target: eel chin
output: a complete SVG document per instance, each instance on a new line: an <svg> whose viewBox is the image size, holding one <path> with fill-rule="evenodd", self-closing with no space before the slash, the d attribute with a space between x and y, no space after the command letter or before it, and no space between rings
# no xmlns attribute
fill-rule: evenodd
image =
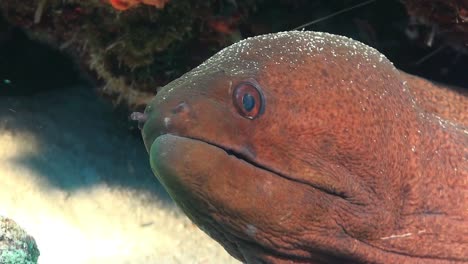
<svg viewBox="0 0 468 264"><path fill-rule="evenodd" d="M248 259L247 252L254 246L260 248L267 254L274 252L289 255L287 247L281 252L277 252L286 243L283 236L274 236L270 234L298 234L304 231L301 223L319 221L325 219L325 223L317 222L317 226L323 225L327 227L332 221L327 220L333 206L327 200L323 193L305 184L290 180L264 168L245 158L221 147L204 141L170 134L164 134L155 139L150 148L150 161L153 172L163 185L171 196L188 217L205 232L220 243L232 255L240 260Z"/></svg>
<svg viewBox="0 0 468 264"><path fill-rule="evenodd" d="M256 166L233 152L216 145L201 140L169 134L163 134L155 139L150 148L150 162L153 172L169 193L174 200L181 205L200 199L210 203L220 203L224 206L229 202L225 196L234 189L244 190L249 181L254 182L258 174L270 173Z"/></svg>
<svg viewBox="0 0 468 264"><path fill-rule="evenodd" d="M244 230L242 223L252 221L247 219L242 220L244 214L251 215L256 210L254 205L258 203L258 195L264 196L260 199L269 199L270 195L265 195L258 187L264 177L272 177L271 173L263 170L237 156L231 152L215 145L200 140L169 134L165 134L156 138L150 148L150 162L152 170L172 198L190 219L209 235L223 245L229 253L239 259L244 259L238 248L238 241L237 237L241 237Z"/></svg>

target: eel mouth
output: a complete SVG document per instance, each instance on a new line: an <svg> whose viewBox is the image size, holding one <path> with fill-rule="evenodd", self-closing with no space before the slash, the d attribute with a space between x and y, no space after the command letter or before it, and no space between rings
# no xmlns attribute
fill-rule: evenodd
<svg viewBox="0 0 468 264"><path fill-rule="evenodd" d="M270 172L270 173L277 174L276 172L269 168L260 164L254 160L256 155L252 150L248 148L244 148L242 152L238 151L231 147L224 146L215 142L200 138L190 136L182 135L175 133L165 133L158 136L158 137L166 135L169 135L187 139L193 140L216 148L224 151L227 155L232 156L247 163L252 166ZM157 136L155 139L156 140ZM280 176L282 175L277 175Z"/></svg>
<svg viewBox="0 0 468 264"><path fill-rule="evenodd" d="M184 135L182 135L175 133L166 133L158 135L158 137L166 135L169 135L192 140L211 146L224 151L228 156L233 156L239 160L244 162L248 165L267 172L273 175L284 179L285 180L291 181L314 188L326 194L334 196L346 200L350 198L346 193L327 188L313 183L309 181L302 180L298 177L290 176L270 166L262 164L256 160L256 153L252 149L247 147L241 148L240 147L241 151L235 149L235 148L222 145L213 141L208 140L201 138Z"/></svg>

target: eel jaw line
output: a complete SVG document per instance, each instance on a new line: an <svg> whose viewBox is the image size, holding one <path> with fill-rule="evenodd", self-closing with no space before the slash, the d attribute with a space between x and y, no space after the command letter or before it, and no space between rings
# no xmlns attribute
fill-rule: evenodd
<svg viewBox="0 0 468 264"><path fill-rule="evenodd" d="M252 166L257 168L268 172L282 178L286 180L293 181L316 189L327 194L343 199L347 200L349 197L345 194L336 192L315 184L298 179L284 174L279 171L267 166L254 161L255 154L251 152L248 148L243 148L246 150L244 154L232 148L226 147L222 145L218 144L214 142L199 138L187 136L182 136L175 133L166 133L159 135L171 135L179 137L187 138L193 140L199 141L225 151L228 155L236 157L238 159L243 161Z"/></svg>

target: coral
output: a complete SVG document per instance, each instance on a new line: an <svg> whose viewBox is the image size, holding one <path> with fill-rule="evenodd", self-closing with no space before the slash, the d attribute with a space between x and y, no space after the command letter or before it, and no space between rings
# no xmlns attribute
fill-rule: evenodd
<svg viewBox="0 0 468 264"><path fill-rule="evenodd" d="M122 0L118 1L102 0L70 0L66 1L56 0L24 0L20 6L14 0L1 0L0 11L9 23L26 30L31 37L70 53L79 62L82 69L97 82L103 95L110 96L116 104L121 102L133 109L141 107L155 94L157 88L180 76L223 47L239 39L237 27L241 20L254 10L258 0L240 0L233 3L216 0L203 1L187 0L176 1L160 0Z"/></svg>
<svg viewBox="0 0 468 264"><path fill-rule="evenodd" d="M23 230L13 221L7 218L0 216L0 263L5 264L33 264L37 263L38 258L40 254L35 241L33 237L30 236Z"/></svg>
<svg viewBox="0 0 468 264"><path fill-rule="evenodd" d="M164 6L170 1L168 0L109 0L112 6L118 10L126 10L130 8L138 6L140 4L144 4L154 6L160 9L165 7Z"/></svg>
<svg viewBox="0 0 468 264"><path fill-rule="evenodd" d="M295 1L279 0L275 1L253 0L210 0L206 1L186 0L171 1L167 0L24 0L19 4L14 0L0 0L0 12L9 23L26 31L29 37L40 41L72 55L80 65L81 69L96 82L102 95L110 97L114 102L129 106L133 110L140 110L155 93L157 88L166 84L196 66L222 48L246 37L271 32L289 30L320 17L324 17L356 1L348 0L325 4L320 1ZM323 23L318 23L306 28L308 30L325 31L350 36L363 36L361 40L378 48L382 38L388 38L392 44L396 39L407 39L407 35L401 34L406 25L406 14L401 4L393 1L378 1L361 9L333 18ZM450 36L462 43L468 35L466 19L467 9L460 0L405 0L410 15L431 18L438 15L456 22L451 24L436 24L441 37ZM2 30L2 23L0 18L0 44L7 35ZM390 56L394 53L395 47L382 51ZM388 29L384 35L377 31L378 26ZM435 3L447 5L448 9L434 7ZM402 17L397 17L401 8ZM359 32L351 34L357 27ZM341 23L341 27L334 26Z"/></svg>
<svg viewBox="0 0 468 264"><path fill-rule="evenodd" d="M449 45L458 49L468 52L468 1L464 0L405 0L404 3L407 9L408 14L413 18L412 23L416 25L420 24L429 26L429 32L425 35L427 45L431 46L435 37L441 39Z"/></svg>

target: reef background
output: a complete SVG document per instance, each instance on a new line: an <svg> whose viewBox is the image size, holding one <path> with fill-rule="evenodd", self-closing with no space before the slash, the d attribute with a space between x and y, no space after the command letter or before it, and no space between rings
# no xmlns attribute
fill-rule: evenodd
<svg viewBox="0 0 468 264"><path fill-rule="evenodd" d="M126 124L117 117L111 103L97 96L93 88L84 86L69 86L25 96L0 96L0 215L12 219L34 238L40 253L38 264L141 264L150 263L173 264L188 263L197 264L238 263L219 245L200 230L177 208L151 171L147 154L141 139L130 133ZM0 247L2 241L0 229Z"/></svg>
<svg viewBox="0 0 468 264"><path fill-rule="evenodd" d="M246 37L272 32L290 30L310 21L322 18L351 6L362 4L363 6L305 27L306 30L322 31L349 36L376 48L392 60L400 69L436 80L462 86L468 83L463 71L467 69L468 21L468 0L458 0L359 1L355 0L334 1L238 0L210 0L206 1L184 0L83 0L23 0L20 4L12 0L1 0L0 5L0 79L7 80L0 84L0 92L6 94L27 94L41 89L37 83L58 82L46 87L54 87L84 79L95 83L100 94L112 99L115 104L133 110L141 110L157 89L196 66L222 48ZM37 47L51 50L46 54L33 53L28 46L33 39ZM54 69L44 72L42 65L52 60L56 61ZM24 83L27 75L37 82L34 86ZM62 76L53 81L48 76L55 73ZM62 54L68 54L68 60L63 58Z"/></svg>

